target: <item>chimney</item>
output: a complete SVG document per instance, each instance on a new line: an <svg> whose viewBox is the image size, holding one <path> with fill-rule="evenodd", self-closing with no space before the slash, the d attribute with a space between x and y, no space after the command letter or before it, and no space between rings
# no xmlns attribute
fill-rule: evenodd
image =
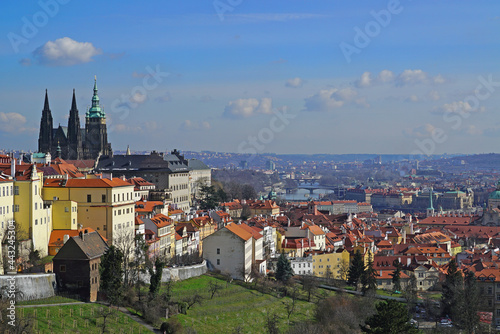
<svg viewBox="0 0 500 334"><path fill-rule="evenodd" d="M15 178L16 164L16 160L13 156L11 159L11 174L12 178Z"/></svg>
<svg viewBox="0 0 500 334"><path fill-rule="evenodd" d="M64 244L69 240L69 235L67 234L65 234L63 238Z"/></svg>
<svg viewBox="0 0 500 334"><path fill-rule="evenodd" d="M81 230L79 233L79 237L83 240L81 241L84 241L84 234Z"/></svg>

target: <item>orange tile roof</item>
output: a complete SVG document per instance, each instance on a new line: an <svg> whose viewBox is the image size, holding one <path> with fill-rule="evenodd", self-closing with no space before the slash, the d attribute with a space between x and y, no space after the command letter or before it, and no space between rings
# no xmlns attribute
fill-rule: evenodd
<svg viewBox="0 0 500 334"><path fill-rule="evenodd" d="M236 235L240 238L246 241L252 238L252 234L244 229L242 228L238 225L234 223L230 223L232 224L229 224L224 227Z"/></svg>
<svg viewBox="0 0 500 334"><path fill-rule="evenodd" d="M102 179L70 179L66 180L56 179L48 179L44 181L44 187L55 187L78 188L109 188L127 186L131 186L131 184L119 178L113 178L112 180L104 178Z"/></svg>
<svg viewBox="0 0 500 334"><path fill-rule="evenodd" d="M173 220L167 216L163 214L158 214L153 217L149 219L159 228L161 228L169 225L173 223Z"/></svg>
<svg viewBox="0 0 500 334"><path fill-rule="evenodd" d="M84 232L86 229L89 233L94 232L96 231L91 228L81 228L83 229L73 230L68 229L58 230L53 230L51 233L48 246L51 247L62 247L63 244L64 246L64 235L68 235L70 238L76 236L78 236L80 232ZM103 240L107 241L104 237Z"/></svg>
<svg viewBox="0 0 500 334"><path fill-rule="evenodd" d="M259 232L255 230L251 227L246 224L243 223L243 224L237 226L239 227L250 233L253 237L253 238L257 240L263 237Z"/></svg>

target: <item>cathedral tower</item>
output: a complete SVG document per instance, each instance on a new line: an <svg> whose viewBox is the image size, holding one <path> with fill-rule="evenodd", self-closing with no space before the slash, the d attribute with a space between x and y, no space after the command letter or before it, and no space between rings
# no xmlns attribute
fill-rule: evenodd
<svg viewBox="0 0 500 334"><path fill-rule="evenodd" d="M98 91L95 77L92 101L92 107L88 110L86 114L85 137L84 149L85 151L85 159L96 159L100 155L112 155L111 146L108 142L107 137L106 119L105 114L99 103Z"/></svg>
<svg viewBox="0 0 500 334"><path fill-rule="evenodd" d="M51 153L52 146L53 126L53 120L49 106L48 95L47 90L46 90L44 106L42 113L42 117L41 119L39 136L38 145L38 152L45 153Z"/></svg>
<svg viewBox="0 0 500 334"><path fill-rule="evenodd" d="M83 147L81 134L79 114L77 108L75 95L75 91L73 88L73 95L69 118L68 123L67 138L68 136L68 153L66 159L71 160L78 160L83 159Z"/></svg>

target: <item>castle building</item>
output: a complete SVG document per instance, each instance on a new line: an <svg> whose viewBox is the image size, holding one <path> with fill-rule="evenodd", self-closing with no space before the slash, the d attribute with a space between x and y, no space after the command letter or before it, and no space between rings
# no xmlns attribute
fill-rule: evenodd
<svg viewBox="0 0 500 334"><path fill-rule="evenodd" d="M107 156L112 154L111 144L109 143L107 138L106 117L103 109L99 104L98 91L95 78L93 91L92 104L91 108L86 112L85 123L85 128L80 128L80 120L75 97L75 90L73 90L73 95L69 118L67 127L59 125L56 129L53 126L53 119L49 105L48 94L46 89L44 106L42 114L38 144L38 152L43 153L50 153L53 158L57 157L67 160L97 159L100 155Z"/></svg>

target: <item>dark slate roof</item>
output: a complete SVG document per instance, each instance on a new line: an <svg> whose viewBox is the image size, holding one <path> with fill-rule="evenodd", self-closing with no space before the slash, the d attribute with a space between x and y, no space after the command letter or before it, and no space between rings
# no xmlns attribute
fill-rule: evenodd
<svg viewBox="0 0 500 334"><path fill-rule="evenodd" d="M163 157L157 154L152 154L150 155L117 155L102 157L99 161L97 166L97 170L102 171L125 170L169 170L169 163L163 160Z"/></svg>
<svg viewBox="0 0 500 334"><path fill-rule="evenodd" d="M188 164L189 168L193 170L197 170L210 169L206 164L199 160L194 158L190 159L188 159Z"/></svg>
<svg viewBox="0 0 500 334"><path fill-rule="evenodd" d="M89 260L100 257L105 253L108 248L107 244L98 232L92 232L83 234L83 238L80 236L76 236L72 237L68 240L54 257L53 260L67 260L69 259L80 260L84 259Z"/></svg>

